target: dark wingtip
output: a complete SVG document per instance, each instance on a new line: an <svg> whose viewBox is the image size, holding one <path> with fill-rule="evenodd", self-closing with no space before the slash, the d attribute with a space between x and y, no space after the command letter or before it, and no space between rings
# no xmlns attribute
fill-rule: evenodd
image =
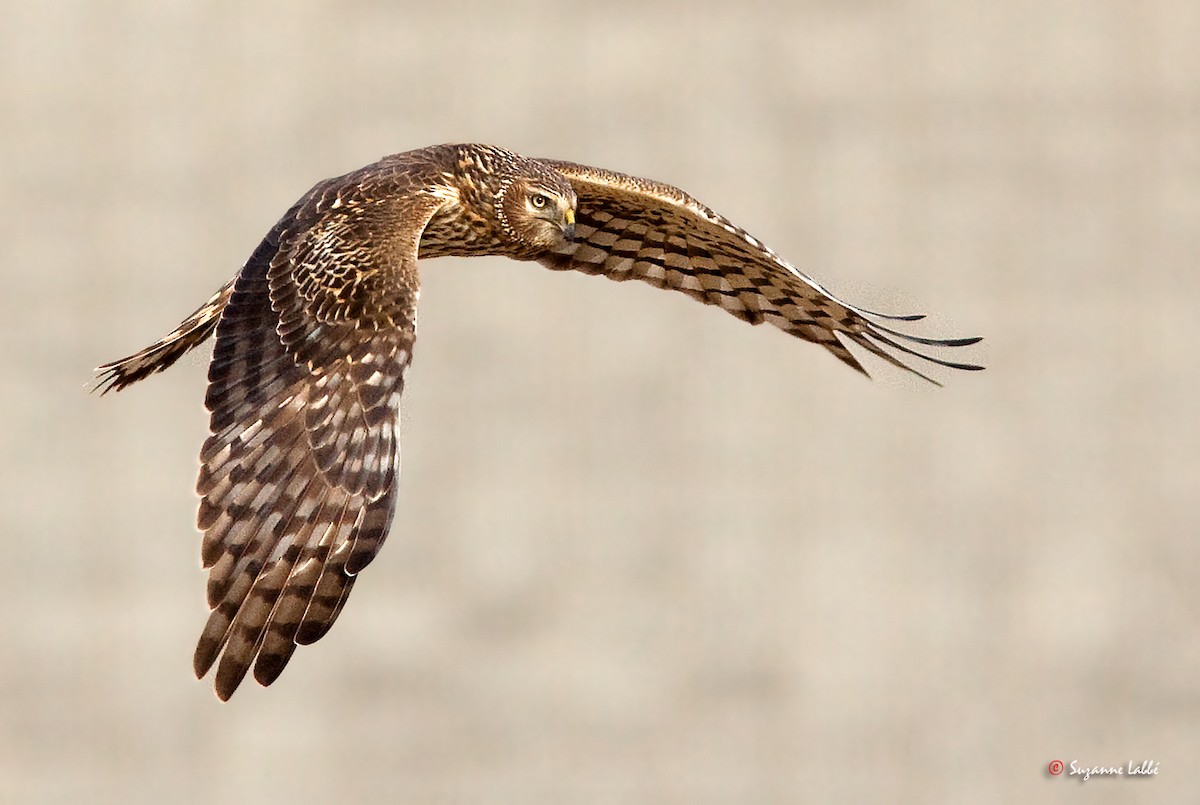
<svg viewBox="0 0 1200 805"><path fill-rule="evenodd" d="M981 365L951 361L927 354L910 348L888 337L881 332L874 330L864 334L884 345L929 362L949 368L967 371L979 371L985 368Z"/></svg>
<svg viewBox="0 0 1200 805"><path fill-rule="evenodd" d="M129 363L131 359L127 358L121 360L101 365L92 370L95 375L93 379L94 384L90 390L93 394L98 392L101 397L111 391L119 392L136 382L162 370L141 366L130 369L125 368L125 364Z"/></svg>
<svg viewBox="0 0 1200 805"><path fill-rule="evenodd" d="M193 660L193 669L197 679L203 678L211 668L216 658L219 647L219 642L201 638L194 653Z"/></svg>
<svg viewBox="0 0 1200 805"><path fill-rule="evenodd" d="M880 328L892 334L914 343L938 347L960 347L973 345L981 341L982 337L949 338L945 339L922 337L893 331L887 328Z"/></svg>
<svg viewBox="0 0 1200 805"><path fill-rule="evenodd" d="M895 321L911 322L920 321L926 318L926 314L909 314L905 315L887 314L856 307L850 308L859 314L881 319Z"/></svg>
<svg viewBox="0 0 1200 805"><path fill-rule="evenodd" d="M102 397L110 391L119 391L121 387L118 383L119 378L118 374L111 365L106 364L95 368L93 372L96 376L91 379L91 383L88 393L97 394Z"/></svg>
<svg viewBox="0 0 1200 805"><path fill-rule="evenodd" d="M982 341L982 337L940 338L932 338L914 335L897 330L875 322L869 322L870 327L874 330L887 333L910 342L929 346L942 347L960 347L973 345Z"/></svg>
<svg viewBox="0 0 1200 805"><path fill-rule="evenodd" d="M214 689L218 697L223 701L227 701L234 693L240 685L249 669L247 665L239 660L235 661L226 655L218 665L214 683Z"/></svg>
<svg viewBox="0 0 1200 805"><path fill-rule="evenodd" d="M285 654L274 654L270 655L260 654L254 665L253 672L254 679L263 686L268 686L278 679L290 660L291 652ZM292 643L293 649L296 644Z"/></svg>

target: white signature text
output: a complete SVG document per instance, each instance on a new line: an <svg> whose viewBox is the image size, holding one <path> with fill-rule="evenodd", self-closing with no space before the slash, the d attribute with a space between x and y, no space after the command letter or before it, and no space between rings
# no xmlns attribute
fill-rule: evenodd
<svg viewBox="0 0 1200 805"><path fill-rule="evenodd" d="M1082 781L1086 781L1093 776L1134 776L1157 775L1159 768L1158 761L1145 760L1137 764L1131 759L1126 766L1087 766L1081 765L1073 759L1069 765L1069 776L1082 776Z"/></svg>

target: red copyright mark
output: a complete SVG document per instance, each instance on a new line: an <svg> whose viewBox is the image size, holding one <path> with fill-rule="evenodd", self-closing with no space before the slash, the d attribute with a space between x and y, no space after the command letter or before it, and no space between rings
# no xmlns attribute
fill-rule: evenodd
<svg viewBox="0 0 1200 805"><path fill-rule="evenodd" d="M1051 775L1060 775L1064 769L1064 763L1060 760L1054 760L1049 763L1048 768Z"/></svg>

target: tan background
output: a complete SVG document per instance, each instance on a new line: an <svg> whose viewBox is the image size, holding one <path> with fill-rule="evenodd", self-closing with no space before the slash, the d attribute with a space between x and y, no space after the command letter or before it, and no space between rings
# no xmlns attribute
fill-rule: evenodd
<svg viewBox="0 0 1200 805"><path fill-rule="evenodd" d="M505 803L1077 802L1190 801L1200 786L1200 550L1197 538L1200 251L1200 3L1180 2L820 2L792 3L412 3L7 3L0 17L0 320L3 363L0 801L17 803L436 802ZM873 361L870 383L810 346L659 291L486 258L426 266L421 338L405 404L403 493L391 539L329 638L301 651L273 689L248 685L226 706L190 677L190 653L205 615L192 496L207 352L120 396L88 396L89 367L135 350L168 330L236 270L272 223L314 181L400 150L448 140L480 140L650 176L686 187L851 299L870 307L933 312L926 334L985 334L986 374L946 376L946 390L930 390ZM1046 774L1053 758L1096 766L1155 759L1157 778L1079 781Z"/></svg>

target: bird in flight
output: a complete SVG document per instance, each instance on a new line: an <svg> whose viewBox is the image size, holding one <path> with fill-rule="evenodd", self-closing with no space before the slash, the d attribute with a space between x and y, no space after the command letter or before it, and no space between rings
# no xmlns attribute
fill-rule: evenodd
<svg viewBox="0 0 1200 805"><path fill-rule="evenodd" d="M925 353L920 348L974 345L979 338L933 339L904 333L883 322L912 322L923 317L875 314L840 300L750 234L676 187L563 161L527 158L501 148L477 144L444 144L398 154L314 186L276 222L236 276L162 340L130 356L97 368L99 391L119 390L167 367L215 333L206 397L211 431L201 450L198 518L210 613L193 658L200 679L216 664L215 691L222 700L229 699L250 669L258 683L268 686L280 675L297 647L324 636L338 616L356 579L384 543L394 512L399 460L399 402L415 339L419 260L445 256L497 255L679 291L755 325L764 322L819 345L859 372L866 373L846 342L935 383L899 358L902 354L960 370L982 368Z"/></svg>

